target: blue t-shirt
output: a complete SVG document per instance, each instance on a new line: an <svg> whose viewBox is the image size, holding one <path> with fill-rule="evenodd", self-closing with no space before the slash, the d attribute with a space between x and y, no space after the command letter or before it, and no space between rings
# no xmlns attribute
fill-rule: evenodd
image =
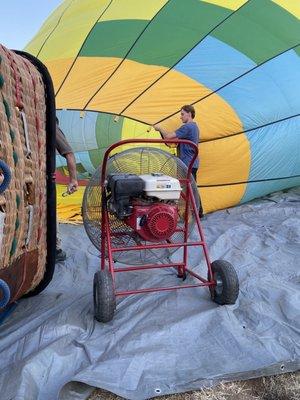
<svg viewBox="0 0 300 400"><path fill-rule="evenodd" d="M175 131L177 139L184 139L189 140L193 142L198 146L199 140L199 128L195 122L189 122L184 124L178 129ZM194 149L190 145L184 144L179 144L179 158L188 166L194 155ZM197 157L192 168L199 168L199 158Z"/></svg>

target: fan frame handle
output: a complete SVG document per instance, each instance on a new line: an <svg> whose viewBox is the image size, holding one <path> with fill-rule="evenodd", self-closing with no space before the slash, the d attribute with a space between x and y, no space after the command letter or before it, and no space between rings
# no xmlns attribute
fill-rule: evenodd
<svg viewBox="0 0 300 400"><path fill-rule="evenodd" d="M102 191L105 187L106 175L107 164L110 153L115 149L123 145L132 144L150 143L155 144L185 144L189 145L194 148L194 155L190 162L188 166L187 179L191 179L190 178L192 171L192 167L197 157L199 152L198 147L194 142L184 139L124 139L126 140L119 141L111 145L105 152L102 163L101 179L100 183Z"/></svg>

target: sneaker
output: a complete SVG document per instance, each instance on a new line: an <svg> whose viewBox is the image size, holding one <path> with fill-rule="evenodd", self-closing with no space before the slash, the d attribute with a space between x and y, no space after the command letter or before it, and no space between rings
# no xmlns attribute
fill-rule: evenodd
<svg viewBox="0 0 300 400"><path fill-rule="evenodd" d="M56 254L55 261L56 263L65 261L66 259L66 253L61 249L56 249Z"/></svg>

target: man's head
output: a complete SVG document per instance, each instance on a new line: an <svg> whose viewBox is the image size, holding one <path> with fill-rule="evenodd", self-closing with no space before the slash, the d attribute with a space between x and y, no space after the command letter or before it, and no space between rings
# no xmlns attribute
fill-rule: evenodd
<svg viewBox="0 0 300 400"><path fill-rule="evenodd" d="M57 116L56 119L56 124L59 125L59 120Z"/></svg>
<svg viewBox="0 0 300 400"><path fill-rule="evenodd" d="M193 120L195 116L195 110L193 106L191 105L183 105L181 109L181 115L180 117L183 123L185 123L189 122Z"/></svg>

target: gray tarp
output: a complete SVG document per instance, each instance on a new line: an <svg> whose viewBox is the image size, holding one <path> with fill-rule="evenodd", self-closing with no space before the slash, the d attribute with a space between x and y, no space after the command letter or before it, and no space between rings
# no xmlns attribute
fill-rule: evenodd
<svg viewBox="0 0 300 400"><path fill-rule="evenodd" d="M0 328L0 343L1 369L0 376L1 400L15 399L19 400L85 399L84 390L80 385L65 385L72 380L103 388L130 399L145 399L156 395L186 391L217 383L221 380L237 380L299 369L300 354L300 301L299 282L300 248L300 187L285 193L280 193L240 206L208 215L203 224L212 259L226 259L235 265L240 281L240 294L237 304L230 306L218 306L211 301L207 288L201 288L126 297L119 300L114 320L105 325L94 321L92 307L92 278L99 265L96 249L90 244L82 226L62 226L64 248L68 255L67 262L57 265L54 278L49 287L39 296L21 301L13 314ZM171 285L178 282L174 272L162 270L154 272L131 272L119 277L119 288L158 285ZM202 254L196 249L191 249L190 264L198 271L206 275Z"/></svg>

